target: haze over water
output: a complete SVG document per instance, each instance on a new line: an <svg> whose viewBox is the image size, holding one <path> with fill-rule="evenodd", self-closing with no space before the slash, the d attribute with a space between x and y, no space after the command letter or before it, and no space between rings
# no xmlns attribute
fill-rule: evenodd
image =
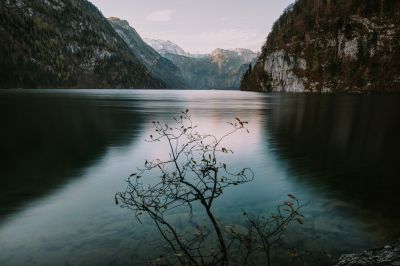
<svg viewBox="0 0 400 266"><path fill-rule="evenodd" d="M400 184L398 154L400 147L400 116L399 95L363 95L264 94L234 91L192 91L58 90L18 91L0 91L0 114L2 126L0 133L0 265L123 265L141 262L162 248L163 243L150 223L139 224L130 211L115 206L114 194L125 189L125 179L148 159L160 157L164 153L158 146L144 141L152 132L151 120L169 121L187 107L193 114L193 119L203 132L221 135L229 129L226 123L238 117L249 122L250 134L238 133L225 144L236 153L229 158L228 165L252 168L256 176L254 182L227 190L216 206L215 212L219 218L232 223L239 221L241 209L256 213L268 212L290 193L310 203L305 210L305 225L292 227L290 239L294 246L320 253L338 254L360 250L389 242L399 233L400 215L393 206L399 206L398 188Z"/></svg>

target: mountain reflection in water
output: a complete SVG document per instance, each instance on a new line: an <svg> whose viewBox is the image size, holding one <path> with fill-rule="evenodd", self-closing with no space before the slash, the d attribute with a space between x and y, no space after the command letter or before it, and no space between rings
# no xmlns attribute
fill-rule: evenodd
<svg viewBox="0 0 400 266"><path fill-rule="evenodd" d="M298 182L310 185L315 189L324 192L330 197L342 200L352 204L351 208L340 210L344 212L350 212L373 223L367 228L372 232L380 230L385 236L382 238L387 239L400 234L400 212L394 211L399 203L398 189L400 185L400 168L398 152L400 151L400 98L396 95L366 95L362 96L346 95L283 95L271 98L270 104L276 106L270 111L269 122L266 126L266 130L270 135L274 148L279 159L287 162L292 178Z"/></svg>
<svg viewBox="0 0 400 266"><path fill-rule="evenodd" d="M400 148L400 97L391 95L349 96L345 95L281 94L266 94L232 91L202 91L46 90L32 91L0 91L0 160L0 265L116 265L139 264L163 251L163 243L151 223L138 224L131 212L115 207L113 194L124 189L126 177L147 159L161 157L164 151L158 147L143 141L152 132L151 121L155 120L171 122L171 118L187 108L193 113L193 119L204 132L220 135L226 131L228 122L237 117L249 121L250 134L237 134L225 144L236 152L227 161L228 165L252 168L257 178L251 183L227 190L214 208L217 216L228 223L240 223L240 209L255 213L267 213L290 193L310 203L305 210L305 225L291 228L288 245L317 252L326 252L336 256L343 252L355 251L388 242L399 236L400 213L395 211L400 204L398 152ZM186 212L177 217L183 224L187 219Z"/></svg>
<svg viewBox="0 0 400 266"><path fill-rule="evenodd" d="M0 114L1 128L0 132L1 148L0 158L1 162L0 169L2 176L0 180L0 217L17 210L19 205L30 201L56 188L60 187L71 178L76 177L82 169L96 161L105 151L108 146L126 146L135 134L134 125L141 125L140 121L141 117L133 112L127 113L122 111L116 106L112 108L102 107L103 102L98 99L72 97L74 95L34 94L29 96L25 95L2 95L0 99ZM126 135L125 131L132 131L133 134Z"/></svg>

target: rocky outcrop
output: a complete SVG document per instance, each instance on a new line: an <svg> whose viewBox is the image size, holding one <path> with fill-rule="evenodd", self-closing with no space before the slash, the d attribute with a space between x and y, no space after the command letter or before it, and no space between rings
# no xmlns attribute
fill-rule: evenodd
<svg viewBox="0 0 400 266"><path fill-rule="evenodd" d="M352 254L342 255L339 260L336 266L368 266L372 265L379 266L400 266L400 240L392 244L388 245L383 248L372 249L359 254Z"/></svg>
<svg viewBox="0 0 400 266"><path fill-rule="evenodd" d="M258 91L315 92L396 92L400 91L400 63L397 59L400 55L400 2L395 0L351 0L298 0L286 9L284 13L274 25L269 35L255 66L247 71L242 78L241 89Z"/></svg>
<svg viewBox="0 0 400 266"><path fill-rule="evenodd" d="M245 73L249 65L253 63L257 55L249 49L236 49L232 50L216 49L211 53L206 55L194 55L186 52L178 46L168 41L165 42L158 40L145 39L148 43L162 55L178 66L182 74L183 79L190 89L239 89L241 76Z"/></svg>
<svg viewBox="0 0 400 266"><path fill-rule="evenodd" d="M306 70L307 65L305 60L291 55L288 55L285 51L281 50L272 53L268 55L265 61L264 67L264 71L271 77L271 85L275 91L284 92L301 92L305 91L305 79L298 76L295 74L296 69Z"/></svg>
<svg viewBox="0 0 400 266"><path fill-rule="evenodd" d="M159 53L146 43L143 40L133 27L132 28L126 20L122 20L116 17L112 17L108 19L110 23L116 31L126 43L129 47L134 55L151 71L153 75L165 81L169 88L180 89L188 87L184 82L179 68L176 66L169 60L160 55Z"/></svg>
<svg viewBox="0 0 400 266"><path fill-rule="evenodd" d="M1 0L0 7L0 88L162 88L166 86L163 81L153 76L143 63L137 58L96 7L86 0Z"/></svg>

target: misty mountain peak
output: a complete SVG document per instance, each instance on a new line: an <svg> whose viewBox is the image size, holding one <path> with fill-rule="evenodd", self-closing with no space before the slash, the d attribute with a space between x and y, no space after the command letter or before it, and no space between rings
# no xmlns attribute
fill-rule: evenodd
<svg viewBox="0 0 400 266"><path fill-rule="evenodd" d="M250 50L241 48L231 49L227 49L217 48L209 54L190 54L174 43L170 41L157 40L145 38L145 41L162 55L174 63L181 71L185 83L189 85L190 88L197 89L211 88L216 89L226 88L237 89L240 84L240 79L247 69L249 64L254 64L257 54Z"/></svg>
<svg viewBox="0 0 400 266"><path fill-rule="evenodd" d="M168 87L173 88L182 88L186 86L183 81L181 75L180 70L172 62L165 58L160 55L157 51L147 44L145 42L133 27L132 28L126 20L122 20L116 17L112 17L108 19L108 20L111 25L114 29L125 42L128 46L133 54L148 68L153 75L158 77L165 81Z"/></svg>
<svg viewBox="0 0 400 266"><path fill-rule="evenodd" d="M144 38L144 41L161 54L173 54L190 57L191 55L192 54L186 52L186 51L176 44L168 40L167 41L158 39Z"/></svg>
<svg viewBox="0 0 400 266"><path fill-rule="evenodd" d="M231 59L236 58L243 61L243 64L249 63L257 57L257 54L252 51L248 49L241 48L229 49L224 49L218 48L214 50L213 50L209 56L213 58L215 62L222 63L220 62L228 59L231 58Z"/></svg>

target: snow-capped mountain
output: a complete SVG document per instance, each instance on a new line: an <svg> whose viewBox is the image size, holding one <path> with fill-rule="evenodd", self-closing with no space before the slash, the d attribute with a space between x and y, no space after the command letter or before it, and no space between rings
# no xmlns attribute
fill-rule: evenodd
<svg viewBox="0 0 400 266"><path fill-rule="evenodd" d="M191 54L186 52L180 47L176 44L168 40L167 41L156 39L144 38L144 41L154 49L163 55L164 54L169 53L184 56L191 56Z"/></svg>
<svg viewBox="0 0 400 266"><path fill-rule="evenodd" d="M161 55L154 49L143 41L143 40L133 27L131 27L127 21L114 17L107 19L112 26L129 47L134 55L150 70L153 75L161 79L166 83L169 88L178 89L182 89L187 87L182 78L179 68L172 63L172 62Z"/></svg>
<svg viewBox="0 0 400 266"><path fill-rule="evenodd" d="M191 89L239 89L241 76L247 71L249 64L254 64L257 54L248 49L239 48L230 50L228 50L217 48L209 54L199 55L188 53L176 44L170 41L157 40L145 38L145 41L162 55L171 61L180 68L185 83L189 85Z"/></svg>

